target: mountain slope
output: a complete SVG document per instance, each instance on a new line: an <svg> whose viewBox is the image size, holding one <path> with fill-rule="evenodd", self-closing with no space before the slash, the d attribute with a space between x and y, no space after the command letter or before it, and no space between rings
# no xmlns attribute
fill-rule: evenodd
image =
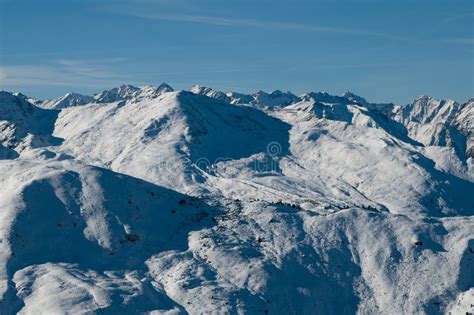
<svg viewBox="0 0 474 315"><path fill-rule="evenodd" d="M71 290L81 290L85 298L88 292L93 295L87 304L94 309L118 307L112 301L117 299L115 290L123 291L130 297L115 301L129 308L136 298L141 299L138 307L150 307L142 304L147 290L157 297L146 303L152 305L161 300L168 301L167 305L175 304L153 290L150 282L142 279L144 275L144 260L153 253L171 249L185 248L187 231L211 224L210 218L218 211L200 201L140 180L101 169L85 166L72 161L40 163L29 161L0 161L0 201L1 217L0 294L3 298L0 307L2 313L21 309L27 313L40 310L44 312L81 307L75 303L81 300L80 295L70 297L72 301L61 304L66 293L58 289L63 285L71 286ZM32 301L43 298L49 294L48 302L43 305ZM81 280L96 282L87 286L81 285ZM52 296L47 288L54 288L56 296ZM102 294L94 293L104 290ZM15 285L17 292L14 296Z"/></svg>
<svg viewBox="0 0 474 315"><path fill-rule="evenodd" d="M52 136L55 122L59 112L54 110L48 110L39 108L31 104L22 97L4 91L0 91L0 146L4 148L0 152L8 151L10 155L16 155L28 149L53 145L60 145L61 139Z"/></svg>
<svg viewBox="0 0 474 315"><path fill-rule="evenodd" d="M457 102L451 101L439 101L426 96L423 96L416 99L409 105L396 108L394 119L400 122L406 126L410 137L426 145L435 146L449 146L454 148L463 160L464 158L466 142L465 137L453 125L454 120L461 107Z"/></svg>
<svg viewBox="0 0 474 315"><path fill-rule="evenodd" d="M380 203L395 213L403 213L413 215L420 212L429 212L433 216L450 213L473 214L474 204L469 197L469 192L474 190L473 182L441 172L434 167L433 162L423 156L423 148L412 144L410 140L383 126L387 123L381 117L357 105L346 105L342 104L326 105L316 102L303 102L278 111L277 115L293 125L290 138L290 147L295 159L299 160L306 173L323 174L329 171L331 175L341 178L373 201Z"/></svg>
<svg viewBox="0 0 474 315"><path fill-rule="evenodd" d="M86 313L91 314L197 314L201 313L250 314L463 314L473 311L474 221L472 135L472 100L464 104L421 96L408 105L374 104L350 92L338 96L314 91L300 96L282 92L245 94L220 92L204 87L193 87L192 92L174 91L167 84L137 88L127 84L93 96L87 104L69 103L57 110L36 107L23 95L0 92L0 194L0 314Z"/></svg>
<svg viewBox="0 0 474 315"><path fill-rule="evenodd" d="M459 289L471 285L468 268L461 260L470 255L467 242L474 222L465 218L446 218L429 223L369 210L350 208L331 215L322 215L289 206L257 202L227 202L224 213L199 201L139 180L71 162L36 163L4 160L0 165L3 176L2 191L2 239L10 240L2 243L2 272L4 300L1 313L20 309L24 312L47 312L63 310L102 310L110 313L170 309L192 313L209 311L232 312L302 312L333 313L361 311L370 313L382 308L386 313L406 312L434 312L451 301ZM407 287L412 288L409 296L403 295ZM429 290L419 283L430 282ZM6 288L6 276L12 284ZM194 231L187 240L187 231ZM12 296L14 284L17 297ZM152 285L151 278L159 285Z"/></svg>
<svg viewBox="0 0 474 315"><path fill-rule="evenodd" d="M219 159L236 159L265 151L268 142L277 141L283 144L287 143L287 126L279 120L272 118L253 108L236 106L187 92L170 92L156 98L135 102L92 105L79 108L71 108L61 112L56 125L55 135L66 139L63 147L67 153L92 164L109 167L114 170L149 180L162 185L182 191L193 188L194 184L204 180L196 170L199 165L204 168L213 164Z"/></svg>
<svg viewBox="0 0 474 315"><path fill-rule="evenodd" d="M463 105L462 104L462 108L456 116L454 124L463 135L467 138L466 149L466 158L474 158L474 99L470 99L468 102Z"/></svg>

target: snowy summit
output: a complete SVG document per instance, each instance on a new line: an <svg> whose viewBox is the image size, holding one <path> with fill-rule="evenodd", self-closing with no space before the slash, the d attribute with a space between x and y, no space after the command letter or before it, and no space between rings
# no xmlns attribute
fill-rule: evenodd
<svg viewBox="0 0 474 315"><path fill-rule="evenodd" d="M405 105L373 103L349 91L339 96L317 91L299 95L281 91L252 93L224 92L197 85L189 91L176 91L165 83L155 87L125 85L88 96L72 92L53 100L41 101L20 93L0 92L0 314L447 314L474 313L474 98L462 103L422 96Z"/></svg>

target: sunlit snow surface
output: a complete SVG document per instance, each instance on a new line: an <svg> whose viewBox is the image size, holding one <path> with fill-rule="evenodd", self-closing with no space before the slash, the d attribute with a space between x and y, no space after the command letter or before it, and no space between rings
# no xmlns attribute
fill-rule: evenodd
<svg viewBox="0 0 474 315"><path fill-rule="evenodd" d="M474 312L474 100L462 104L421 96L408 105L373 104L350 92L338 97L324 93L309 93L298 97L290 92L224 93L197 85L188 91L175 91L165 84L139 88L126 85L88 97L72 92L56 100L42 102L17 93L0 92L0 314L202 314L434 314Z"/></svg>

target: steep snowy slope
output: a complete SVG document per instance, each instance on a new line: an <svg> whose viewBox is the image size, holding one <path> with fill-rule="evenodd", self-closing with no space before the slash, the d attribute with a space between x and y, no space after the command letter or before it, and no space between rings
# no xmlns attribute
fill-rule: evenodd
<svg viewBox="0 0 474 315"><path fill-rule="evenodd" d="M467 103L464 104L456 117L454 124L462 134L466 136L467 140L466 147L466 157L470 158L474 158L474 99L470 99Z"/></svg>
<svg viewBox="0 0 474 315"><path fill-rule="evenodd" d="M191 92L176 91L165 84L138 88L126 85L96 95L90 103L50 111L33 106L25 97L2 92L0 97L0 150L0 314L47 314L82 313L99 314L187 313L266 314L463 314L474 311L474 198L473 158L470 154L473 125L472 100L464 105L420 96L410 105L374 104L350 92L337 96L313 91L298 98L290 93L226 94L197 85Z"/></svg>
<svg viewBox="0 0 474 315"><path fill-rule="evenodd" d="M445 218L428 222L371 210L351 208L325 215L295 207L263 202L237 202L221 200L226 205L217 207L142 181L70 161L41 163L22 161L2 161L1 165L1 242L2 314L17 311L35 313L94 311L138 313L154 310L173 310L179 313L221 312L270 313L388 313L438 313L457 298L457 293L472 287L472 242L468 243L474 224L472 218Z"/></svg>
<svg viewBox="0 0 474 315"><path fill-rule="evenodd" d="M450 155L449 149L428 149L410 137L409 128L386 117L383 111L374 110L369 106L360 106L345 98L322 93L310 93L303 102L274 110L272 114L286 121L287 125L248 107L234 106L210 98L183 92L166 94L150 101L94 106L63 111L58 121L55 135L66 139L64 146L69 149L66 153L85 161L149 180L159 184L185 192L217 191L230 198L261 198L268 201L309 199L327 202L326 197L351 205L350 198L360 205L364 198L371 208L375 203L396 213L429 213L433 216L470 213L474 207L468 193L474 189L471 179L472 169L455 156ZM268 147L273 141L279 156L272 156ZM442 157L434 163L424 155ZM289 124L293 127L287 138ZM247 193L251 187L258 192ZM287 155L289 140L291 155ZM137 137L125 136L124 131ZM116 138L110 142L111 135Z"/></svg>
<svg viewBox="0 0 474 315"><path fill-rule="evenodd" d="M461 107L461 105L453 101L440 101L427 96L421 96L408 105L404 106L400 106L394 109L394 119L406 126L410 137L423 144L429 146L447 146L454 147L459 155L464 159L466 141L465 137L453 126L453 122Z"/></svg>
<svg viewBox="0 0 474 315"><path fill-rule="evenodd" d="M72 108L62 111L56 124L55 135L66 140L62 148L67 153L89 163L108 167L114 170L149 180L158 184L183 191L191 191L197 188L204 179L199 173L199 168L204 168L221 160L230 159L237 159L266 151L267 144L275 140L287 150L288 143L287 134L288 126L284 123L250 107L235 106L206 97L187 92L173 92L164 94L157 98L134 102L91 105L79 108Z"/></svg>
<svg viewBox="0 0 474 315"><path fill-rule="evenodd" d="M16 155L27 149L51 145L59 145L62 140L52 136L55 121L59 112L54 110L48 110L39 108L31 104L22 97L8 92L0 91L0 145L3 149L0 148L0 155L5 155L6 150L10 156L11 154Z"/></svg>
<svg viewBox="0 0 474 315"><path fill-rule="evenodd" d="M32 161L0 161L0 248L0 313L5 314L19 310L26 313L44 313L68 311L92 311L96 309L106 309L110 311L144 311L163 308L180 308L151 284L150 279L146 277L144 261L154 253L172 249L186 249L187 232L211 224L211 217L218 211L203 202L134 178L87 166L72 161L36 163Z"/></svg>
<svg viewBox="0 0 474 315"><path fill-rule="evenodd" d="M432 217L448 213L473 214L474 203L469 196L474 187L472 182L438 171L430 160L423 156L421 147L405 136L396 125L388 125L385 117L357 105L334 104L330 105L312 101L299 103L276 112L277 115L294 125L290 133L290 147L293 155L303 168L302 173L323 174L329 172L331 176L340 178L351 185L368 198L383 205L395 213L414 214L428 211Z"/></svg>
<svg viewBox="0 0 474 315"><path fill-rule="evenodd" d="M192 233L189 240L189 250L184 252L174 251L153 256L147 263L155 280L162 283L166 293L191 313L217 311L235 313L239 310L244 313L305 314L352 314L358 312L362 314L440 313L454 300L460 290L467 290L472 284L472 256L467 245L473 226L473 219L453 218L429 222L415 221L403 216L395 216L352 208L325 216L284 206L255 203L230 214L215 227Z"/></svg>
<svg viewBox="0 0 474 315"><path fill-rule="evenodd" d="M19 92L14 92L13 95L18 97L34 105L40 106L43 102L43 101L33 98L27 96Z"/></svg>
<svg viewBox="0 0 474 315"><path fill-rule="evenodd" d="M2 307L15 307L26 312L70 311L102 309L114 311L165 309L186 310L192 313L212 310L258 312L310 312L317 307L319 313L356 312L377 312L380 308L387 313L402 312L433 311L448 303L458 289L470 286L468 263L459 261L469 257L466 241L474 222L454 218L428 223L355 208L324 216L286 206L261 203L229 204L225 216L218 216L213 228L209 216L219 213L192 199L137 180L70 162L52 162L45 165L23 162L3 162L1 174L9 174L7 186L17 193L2 191L2 231L7 232L3 261L4 272L15 285L19 300L13 297ZM149 272L141 264L148 252L150 256L146 264L156 285L145 275ZM187 230L197 229L189 238L189 250L184 245ZM429 291L419 281L432 283ZM411 295L405 295L406 286L412 288ZM390 274L390 280L381 281L386 274ZM461 265L456 277L451 273ZM344 270L345 276L340 279L340 268ZM183 228L182 234L176 233L178 226ZM209 228L198 230L203 223ZM417 271L416 279L410 275Z"/></svg>

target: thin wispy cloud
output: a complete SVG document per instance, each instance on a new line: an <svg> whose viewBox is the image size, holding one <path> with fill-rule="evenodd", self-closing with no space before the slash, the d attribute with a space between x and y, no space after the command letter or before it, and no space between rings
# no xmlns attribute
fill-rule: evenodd
<svg viewBox="0 0 474 315"><path fill-rule="evenodd" d="M385 68L405 66L414 64L412 62L388 62L386 63L361 63L343 64L345 63L337 64L330 64L312 65L308 65L288 68L287 70L294 71L305 71L322 70L341 69L364 68Z"/></svg>
<svg viewBox="0 0 474 315"><path fill-rule="evenodd" d="M109 67L110 65L119 64L128 60L125 58L105 58L103 59L84 60L78 59L59 59L56 63L61 67L63 71L69 73L86 77L97 78L110 78L116 76L116 73L110 70Z"/></svg>
<svg viewBox="0 0 474 315"><path fill-rule="evenodd" d="M29 65L16 65L0 66L0 89L30 86L58 86L80 88L89 88L117 86L126 83L133 83L139 85L151 84L157 76L161 78L168 77L181 77L205 75L222 74L262 71L265 67L233 68L213 68L210 66L203 67L202 70L184 71L161 71L157 69L147 72L136 71L131 73L120 73L114 70L120 64L128 60L124 58L109 58L105 59L58 59L41 66Z"/></svg>
<svg viewBox="0 0 474 315"><path fill-rule="evenodd" d="M410 42L414 44L421 44L429 42L433 42L433 40L425 38L417 38L404 35L398 35L385 32L379 32L371 30L351 28L345 28L322 25L316 25L293 22L252 19L246 19L233 17L209 15L202 12L204 14L190 13L175 13L173 9L177 3L172 4L167 1L161 1L137 0L142 6L133 6L121 5L102 7L99 9L110 12L144 19L160 21L180 22L202 24L226 27L244 27L273 30L334 34L371 37L379 38L389 40ZM439 43L472 44L472 38L452 38L442 39L435 40ZM448 17L442 22L452 22L461 19L472 17L474 13L469 12L467 13ZM156 4L160 4L160 9L154 6L150 7L146 10L142 8L148 4Z"/></svg>
<svg viewBox="0 0 474 315"><path fill-rule="evenodd" d="M463 13L449 16L442 20L443 23L448 23L455 22L459 20L466 19L470 19L474 18L474 12L465 12Z"/></svg>
<svg viewBox="0 0 474 315"><path fill-rule="evenodd" d="M119 75L102 63L115 63L122 59L111 58L106 61L94 60L62 59L56 60L48 64L39 66L31 65L16 65L0 66L0 85L9 87L36 86L74 86L79 88L86 87L93 87L99 85L111 85L120 84Z"/></svg>
<svg viewBox="0 0 474 315"><path fill-rule="evenodd" d="M131 80L136 84L148 84L155 82L157 77L161 78L212 75L262 71L263 67L249 67L245 68L225 67L212 67L212 65L208 65L195 70L171 71L158 67L147 72L139 71L135 71L124 73L119 71L122 65L129 63L129 59L123 58L81 59L71 59L63 58L50 61L42 65L26 65L22 64L4 65L0 66L0 89L15 87L36 86L59 86L79 88L92 88L100 86L116 86L125 83L132 83Z"/></svg>
<svg viewBox="0 0 474 315"><path fill-rule="evenodd" d="M204 70L182 71L159 71L158 74L164 76L171 76L192 75L218 74L246 73L250 72L263 71L268 67L262 66L258 67L236 68L208 68ZM134 73L134 75L144 76L149 75L153 73L157 73L157 70L152 72L144 72Z"/></svg>
<svg viewBox="0 0 474 315"><path fill-rule="evenodd" d="M43 66L31 66L16 65L12 66L0 66L0 88L3 89L9 87L42 86L73 86L78 88L102 86L103 85L114 85L123 83L123 81L112 79L95 79L84 77L78 77L64 72L53 67Z"/></svg>
<svg viewBox="0 0 474 315"><path fill-rule="evenodd" d="M25 86L36 87L65 87L65 93L67 88L84 89L97 89L116 86L126 83L141 85L151 84L158 75L161 79L175 77L174 84L176 79L200 76L204 76L200 83L209 84L213 83L221 87L237 89L251 90L251 86L244 86L233 80L210 80L206 75L275 71L275 66L261 65L257 67L231 68L214 68L204 65L202 70L184 71L162 71L156 70L148 72L136 72L125 75L113 72L113 67L127 60L123 58L112 58L100 60L60 59L43 66L21 65L0 66L0 89L24 88ZM336 64L330 65L326 64L301 67L284 67L278 71L291 71L357 68L371 67L383 65L367 63L369 64ZM258 80L246 80L246 84L262 85L263 81ZM183 83L177 87L190 88ZM391 64L385 64L382 66L394 66Z"/></svg>
<svg viewBox="0 0 474 315"><path fill-rule="evenodd" d="M470 45L474 45L474 38L472 37L468 37L470 38L454 38L442 40L445 42L450 43L465 44Z"/></svg>
<svg viewBox="0 0 474 315"><path fill-rule="evenodd" d="M396 35L368 30L364 30L348 28L342 28L327 26L313 25L298 23L262 20L225 17L208 15L155 12L147 11L130 7L116 6L103 9L120 14L146 19L153 20L193 23L220 26L228 26L249 27L263 29L312 32L323 33L343 34L347 35L366 36L377 37L394 40L404 40L404 38Z"/></svg>

